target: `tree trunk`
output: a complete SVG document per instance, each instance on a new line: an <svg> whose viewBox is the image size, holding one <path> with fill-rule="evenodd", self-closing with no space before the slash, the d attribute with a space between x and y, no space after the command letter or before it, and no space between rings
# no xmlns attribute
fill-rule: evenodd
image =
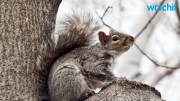
<svg viewBox="0 0 180 101"><path fill-rule="evenodd" d="M36 55L39 47L38 47L41 42L44 38L48 36L54 28L56 14L61 0L0 0L0 26L1 24L0 31L0 86L0 101L10 101L14 100L27 101L38 101L38 91L36 85L35 71Z"/></svg>

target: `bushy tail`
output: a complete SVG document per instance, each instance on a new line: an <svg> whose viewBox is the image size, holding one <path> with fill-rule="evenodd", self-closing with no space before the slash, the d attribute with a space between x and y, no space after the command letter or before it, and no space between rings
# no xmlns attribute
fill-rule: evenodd
<svg viewBox="0 0 180 101"><path fill-rule="evenodd" d="M48 96L48 86L47 82L49 71L54 62L63 54L67 52L68 50L72 50L74 48L90 45L91 43L95 32L101 27L98 21L94 20L92 16L91 15L86 13L82 14L77 14L73 13L72 15L66 16L57 23L56 27L57 29L56 33L52 33L42 44L40 47L39 53L38 53L36 65L37 73L37 81L39 92L41 99L41 100L48 101L49 97Z"/></svg>

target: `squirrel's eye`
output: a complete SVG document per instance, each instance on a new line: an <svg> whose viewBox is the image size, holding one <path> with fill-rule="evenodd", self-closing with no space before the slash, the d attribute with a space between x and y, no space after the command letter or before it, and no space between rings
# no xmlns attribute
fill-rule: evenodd
<svg viewBox="0 0 180 101"><path fill-rule="evenodd" d="M115 42L119 40L119 37L115 36L111 39Z"/></svg>

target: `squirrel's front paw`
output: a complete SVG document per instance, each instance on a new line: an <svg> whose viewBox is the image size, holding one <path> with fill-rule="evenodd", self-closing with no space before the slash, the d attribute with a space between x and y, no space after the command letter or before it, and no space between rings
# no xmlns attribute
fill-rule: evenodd
<svg viewBox="0 0 180 101"><path fill-rule="evenodd" d="M91 90L89 90L85 92L77 101L83 101L89 97L95 94L95 92Z"/></svg>
<svg viewBox="0 0 180 101"><path fill-rule="evenodd" d="M95 92L91 90L90 90L86 92L85 95L87 97L89 97L95 94Z"/></svg>

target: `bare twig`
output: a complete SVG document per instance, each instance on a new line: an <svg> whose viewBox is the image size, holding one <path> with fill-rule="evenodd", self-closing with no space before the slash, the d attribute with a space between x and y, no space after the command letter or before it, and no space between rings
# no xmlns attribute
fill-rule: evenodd
<svg viewBox="0 0 180 101"><path fill-rule="evenodd" d="M101 18L102 20L103 18L107 12L109 8L113 8L110 6L108 6L108 7L105 11L102 17Z"/></svg>
<svg viewBox="0 0 180 101"><path fill-rule="evenodd" d="M135 37L136 40L138 38L141 33L142 35L142 33L147 27L151 22L157 14L159 11L156 11L149 21L147 23L143 28ZM163 0L160 5L164 5L162 4L166 1L164 0ZM158 9L159 9L159 8L158 7Z"/></svg>
<svg viewBox="0 0 180 101"><path fill-rule="evenodd" d="M144 52L141 50L139 46L135 43L134 42L135 45L143 55L144 55L156 65L156 66L163 67L171 69L176 69L180 68L180 67L172 67L161 65L160 65L157 63L152 59Z"/></svg>
<svg viewBox="0 0 180 101"><path fill-rule="evenodd" d="M113 8L110 6L108 6L108 7L105 11L102 17L100 17L98 13L95 11L98 16L104 25L109 28L115 30L113 31L117 31L115 29L108 25L103 21L103 19L105 15L109 9L109 8Z"/></svg>
<svg viewBox="0 0 180 101"><path fill-rule="evenodd" d="M176 11L179 22L178 27L178 29L180 29L180 13L179 8L180 10L179 6L179 2L180 1L176 0L177 7L177 11ZM179 30L178 30L177 34L179 34Z"/></svg>
<svg viewBox="0 0 180 101"><path fill-rule="evenodd" d="M176 0L177 7L177 11L176 11L179 22L180 22L180 14L179 10L179 6L178 2L179 4L178 0Z"/></svg>

